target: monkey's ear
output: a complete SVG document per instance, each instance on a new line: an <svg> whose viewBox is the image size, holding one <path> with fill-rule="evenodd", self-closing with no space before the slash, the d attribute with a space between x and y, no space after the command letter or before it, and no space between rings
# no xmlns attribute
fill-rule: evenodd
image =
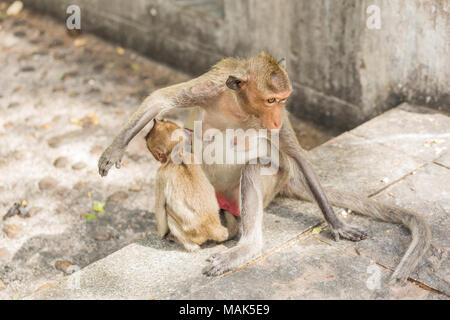
<svg viewBox="0 0 450 320"><path fill-rule="evenodd" d="M286 64L286 58L283 57L283 58L278 61L278 65L284 69L286 69L287 65Z"/></svg>
<svg viewBox="0 0 450 320"><path fill-rule="evenodd" d="M226 83L227 87L233 90L237 90L242 89L242 87L246 84L246 80L242 79L232 75L230 75L227 80Z"/></svg>
<svg viewBox="0 0 450 320"><path fill-rule="evenodd" d="M149 132L149 135L151 131L158 125L160 121L158 119L154 118L153 121L151 128Z"/></svg>

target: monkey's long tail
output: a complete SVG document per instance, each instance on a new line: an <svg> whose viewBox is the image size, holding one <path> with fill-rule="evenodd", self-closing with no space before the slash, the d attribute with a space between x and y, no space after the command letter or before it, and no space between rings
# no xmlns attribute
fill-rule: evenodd
<svg viewBox="0 0 450 320"><path fill-rule="evenodd" d="M359 195L330 189L326 189L325 192L331 204L338 207L349 209L359 214L379 219L383 221L401 224L407 227L410 231L412 236L412 240L409 247L396 268L391 278L391 283L406 281L408 277L417 266L419 262L429 248L431 237L431 232L426 221L415 213L397 206L385 204L372 199L362 197Z"/></svg>

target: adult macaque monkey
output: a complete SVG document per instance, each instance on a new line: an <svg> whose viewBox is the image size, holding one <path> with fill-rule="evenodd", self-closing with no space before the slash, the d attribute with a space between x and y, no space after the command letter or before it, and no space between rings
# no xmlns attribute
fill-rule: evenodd
<svg viewBox="0 0 450 320"><path fill-rule="evenodd" d="M242 225L242 236L236 246L210 257L203 273L209 275L220 275L245 263L261 253L263 243L262 236L263 209L278 193L299 199L317 202L336 240L342 237L356 242L367 237L364 232L347 224L337 217L327 199L334 205L352 210L358 213L386 221L404 224L412 233L412 242L392 276L392 282L406 280L428 248L430 240L430 231L425 221L415 214L401 208L377 202L362 196L331 190L323 190L311 166L306 159L306 154L300 146L291 126L284 106L292 91L291 84L283 63L279 63L265 52L246 60L227 58L219 62L208 72L192 80L156 91L146 98L142 104L104 152L99 161L99 174L105 176L113 165L119 168L124 151L129 142L146 124L160 113L171 109L198 106L203 110L203 131L213 127L224 132L227 128L234 129L265 128L279 131L281 156L289 158L289 176L282 188L273 181L277 179L283 179L285 175L267 176L260 175L260 164L231 165L215 164L202 166L205 173L218 194L232 204L239 203Z"/></svg>

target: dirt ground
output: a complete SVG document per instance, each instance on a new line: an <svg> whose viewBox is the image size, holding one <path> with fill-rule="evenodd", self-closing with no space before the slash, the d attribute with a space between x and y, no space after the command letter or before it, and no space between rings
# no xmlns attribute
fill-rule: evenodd
<svg viewBox="0 0 450 320"><path fill-rule="evenodd" d="M97 160L104 148L145 96L155 89L186 80L188 76L149 59L88 34L77 35L69 34L63 25L48 17L37 15L25 10L17 17L6 16L6 4L0 4L0 217L4 216L15 203L22 202L22 213L0 220L0 299L19 299L46 286L50 286L63 276L87 265L156 230L152 211L153 203L153 178L159 165L146 150L143 137L147 130L138 135L127 150L121 170L112 170L106 179L97 174ZM303 145L309 150L331 138L331 134L294 118L294 126ZM176 120L185 115L181 111L172 115Z"/></svg>

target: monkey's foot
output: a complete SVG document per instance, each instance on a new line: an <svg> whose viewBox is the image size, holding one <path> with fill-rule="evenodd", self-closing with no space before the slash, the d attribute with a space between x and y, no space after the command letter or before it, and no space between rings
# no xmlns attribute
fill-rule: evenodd
<svg viewBox="0 0 450 320"><path fill-rule="evenodd" d="M176 239L174 235L170 232L165 236L166 240L168 240L170 242L176 242Z"/></svg>
<svg viewBox="0 0 450 320"><path fill-rule="evenodd" d="M200 246L194 243L183 243L183 245L186 251L191 252L198 252L200 250Z"/></svg>
<svg viewBox="0 0 450 320"><path fill-rule="evenodd" d="M253 258L261 254L261 249L259 246L243 245L239 245L223 252L217 253L213 255L207 259L208 264L202 271L205 275L210 276L218 276L224 273L234 269L248 262Z"/></svg>
<svg viewBox="0 0 450 320"><path fill-rule="evenodd" d="M350 225L344 224L342 226L335 228L331 227L331 231L335 241L339 241L341 237L342 238L347 239L353 241L359 241L367 238L367 233L357 228Z"/></svg>
<svg viewBox="0 0 450 320"><path fill-rule="evenodd" d="M112 144L104 151L100 158L98 163L99 173L103 177L107 175L110 168L111 168L114 164L118 170L121 166L121 160L123 156L125 150L122 148L117 147L113 144Z"/></svg>

